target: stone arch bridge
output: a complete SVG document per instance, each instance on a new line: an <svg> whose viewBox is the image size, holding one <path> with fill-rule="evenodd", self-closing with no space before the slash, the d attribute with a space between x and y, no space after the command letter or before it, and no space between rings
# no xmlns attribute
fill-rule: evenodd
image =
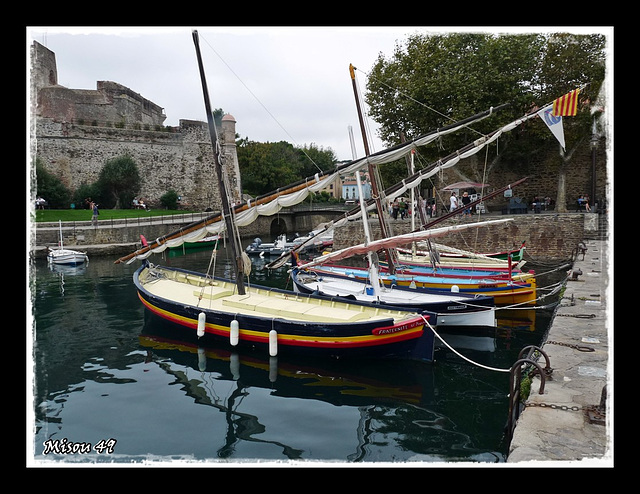
<svg viewBox="0 0 640 494"><path fill-rule="evenodd" d="M240 228L240 233L242 237L251 237L263 235L268 235L274 237L284 233L288 236L297 233L304 235L315 228L320 224L332 221L342 216L346 212L345 208L340 206L323 208L316 206L311 208L308 206L300 206L292 208L285 208L275 215L269 216L260 216L250 225Z"/></svg>

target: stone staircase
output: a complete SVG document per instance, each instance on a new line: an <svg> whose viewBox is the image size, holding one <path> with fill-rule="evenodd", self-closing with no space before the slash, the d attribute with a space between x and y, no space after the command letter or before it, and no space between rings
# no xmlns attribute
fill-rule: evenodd
<svg viewBox="0 0 640 494"><path fill-rule="evenodd" d="M594 213L598 215L597 222L597 228L595 231L591 231L585 232L585 238L589 240L607 240L609 233L609 225L608 214L605 212L601 213Z"/></svg>

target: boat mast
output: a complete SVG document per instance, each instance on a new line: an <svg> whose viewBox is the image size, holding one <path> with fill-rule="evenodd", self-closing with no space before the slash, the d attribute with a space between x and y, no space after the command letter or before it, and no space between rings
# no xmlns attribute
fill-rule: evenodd
<svg viewBox="0 0 640 494"><path fill-rule="evenodd" d="M367 213L360 174L360 169L355 172L359 198L359 204L362 217L365 241L365 245L367 245L371 242L371 238ZM369 274L370 280L376 300L379 301L380 284L377 257L374 260L374 253L370 251L367 253ZM353 159L356 160L352 129L349 126L349 133L352 150Z"/></svg>
<svg viewBox="0 0 640 494"><path fill-rule="evenodd" d="M242 255L241 251L237 242L233 220L233 213L229 201L228 192L223 177L223 172L221 162L220 148L210 103L206 80L200 50L198 33L196 29L192 33L195 46L198 62L201 80L210 136L212 144L214 163L222 204L222 209L229 240L236 262L236 283L239 295L245 295L244 278L244 269Z"/></svg>
<svg viewBox="0 0 640 494"><path fill-rule="evenodd" d="M62 231L61 220L59 220L59 239L60 237L59 246L59 250L63 250L63 238Z"/></svg>
<svg viewBox="0 0 640 494"><path fill-rule="evenodd" d="M384 217L384 210L382 206L379 188L377 178L377 171L372 163L368 161L368 168L370 179L372 186L372 193L376 206L381 232L382 238L387 238L391 236L389 229ZM365 154L368 158L370 155L366 131L364 124L357 87L355 79L355 68L351 63L349 69L352 82L360 126L364 144ZM393 274L395 271L395 251L385 248L385 252L390 272ZM366 219L363 216L363 221Z"/></svg>

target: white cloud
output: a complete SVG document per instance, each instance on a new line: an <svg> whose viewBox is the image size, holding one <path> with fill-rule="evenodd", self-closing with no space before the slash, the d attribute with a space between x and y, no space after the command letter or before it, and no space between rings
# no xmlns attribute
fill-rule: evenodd
<svg viewBox="0 0 640 494"><path fill-rule="evenodd" d="M297 145L314 144L335 150L339 159L352 159L347 127L353 127L357 156L362 156L364 152L349 70L350 63L356 66L360 91L364 92L367 74L380 53L387 57L392 55L397 42L404 43L410 34L417 33L472 31L488 31L480 27L351 27L347 26L323 27L197 27L212 107L220 108L236 117L238 134L258 142L287 141ZM180 119L206 120L202 91L191 27L48 27L28 28L28 43L35 39L56 53L59 83L69 88L94 89L98 80L110 80L124 85L165 109L167 125L177 125ZM372 134L371 152L380 151L384 146L375 136L376 123L368 121ZM489 29L497 32L538 31L542 29L502 27Z"/></svg>
<svg viewBox="0 0 640 494"><path fill-rule="evenodd" d="M397 40L403 40L414 28L356 27L223 27L197 28L212 106L230 113L236 118L238 134L256 141L287 141L297 145L314 144L335 150L339 159L352 159L347 128L353 126L359 156L364 155L349 70L350 62L364 72L371 68L379 52L390 55ZM177 125L180 119L205 120L204 104L191 28L107 27L45 27L29 29L28 42L37 41L56 53L59 84L78 89L95 89L97 81L110 80L124 85L165 109L167 125ZM364 92L365 78L359 73L359 87ZM373 148L382 149L380 141Z"/></svg>

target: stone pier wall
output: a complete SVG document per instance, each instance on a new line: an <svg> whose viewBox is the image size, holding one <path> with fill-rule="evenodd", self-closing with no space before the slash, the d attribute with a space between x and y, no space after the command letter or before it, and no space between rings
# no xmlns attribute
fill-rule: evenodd
<svg viewBox="0 0 640 494"><path fill-rule="evenodd" d="M593 214L572 213L574 214L533 214L506 216L494 215L483 217L482 221L510 219L510 221L448 234L444 237L434 238L434 242L461 249L479 252L490 252L501 251L514 247L519 247L525 240L528 255L535 259L550 261L561 261L570 259L579 242L583 240L586 232L595 227L592 220L598 216ZM362 222L352 222L334 233L334 248L338 249L364 241ZM408 220L397 220L390 223L393 233L397 235L410 232L412 223ZM435 228L477 222L477 216L470 219L450 219L438 224ZM380 230L376 220L371 220L373 238L379 238Z"/></svg>

